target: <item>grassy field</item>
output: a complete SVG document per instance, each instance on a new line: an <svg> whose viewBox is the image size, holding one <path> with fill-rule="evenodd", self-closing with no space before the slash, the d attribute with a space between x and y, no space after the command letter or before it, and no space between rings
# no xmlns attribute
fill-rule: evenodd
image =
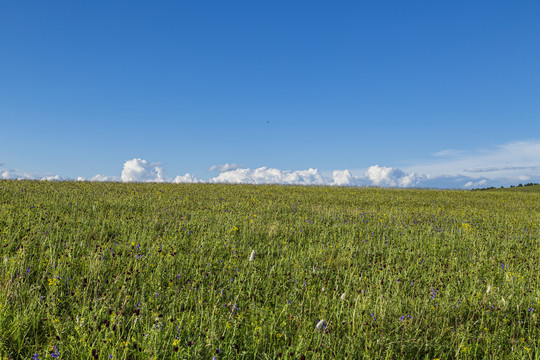
<svg viewBox="0 0 540 360"><path fill-rule="evenodd" d="M395 189L187 184L183 185L18 181L0 181L0 359L345 359L438 359L540 359L539 326L540 192L538 186L510 190L474 191L399 190Z"/></svg>

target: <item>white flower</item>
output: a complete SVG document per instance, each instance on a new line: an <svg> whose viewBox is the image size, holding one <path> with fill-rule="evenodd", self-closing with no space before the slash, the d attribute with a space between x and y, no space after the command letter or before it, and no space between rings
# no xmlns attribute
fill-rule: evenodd
<svg viewBox="0 0 540 360"><path fill-rule="evenodd" d="M251 253L249 260L249 261L253 261L255 256L255 251L254 249Z"/></svg>
<svg viewBox="0 0 540 360"><path fill-rule="evenodd" d="M344 301L345 299L345 297L346 293L344 292L341 296L341 300Z"/></svg>
<svg viewBox="0 0 540 360"><path fill-rule="evenodd" d="M316 328L320 330L326 328L325 323L325 321L323 320L321 320L317 323Z"/></svg>
<svg viewBox="0 0 540 360"><path fill-rule="evenodd" d="M491 289L491 287L489 284L487 288L486 294L489 294Z"/></svg>

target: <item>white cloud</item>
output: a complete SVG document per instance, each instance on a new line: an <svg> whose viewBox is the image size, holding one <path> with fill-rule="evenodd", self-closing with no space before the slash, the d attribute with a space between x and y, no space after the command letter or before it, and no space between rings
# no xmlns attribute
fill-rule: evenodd
<svg viewBox="0 0 540 360"><path fill-rule="evenodd" d="M214 165L209 168L208 171L215 171L224 172L234 170L241 168L242 168L242 165L234 163L228 164L227 162L226 164L220 165Z"/></svg>
<svg viewBox="0 0 540 360"><path fill-rule="evenodd" d="M274 168L261 167L253 170L248 168L244 169L237 169L220 173L217 177L210 179L210 182L217 183L236 183L259 184L286 184L309 185L327 185L329 184L323 177L317 169L300 170L293 171L276 169Z"/></svg>
<svg viewBox="0 0 540 360"><path fill-rule="evenodd" d="M173 181L175 183L199 183L203 181L201 180L196 178L192 175L188 173L186 173L186 174L182 176L178 175Z"/></svg>
<svg viewBox="0 0 540 360"><path fill-rule="evenodd" d="M482 187L483 187L487 184L487 180L484 179L476 182L470 181L465 184L464 185L465 188Z"/></svg>
<svg viewBox="0 0 540 360"><path fill-rule="evenodd" d="M372 183L374 185L379 186L402 187L410 187L419 185L424 180L428 179L429 177L425 175L418 175L414 173L409 173L397 168L375 165L368 168L365 175Z"/></svg>
<svg viewBox="0 0 540 360"><path fill-rule="evenodd" d="M45 176L39 179L42 181L56 181L67 180L57 175L53 175L55 176Z"/></svg>
<svg viewBox="0 0 540 360"><path fill-rule="evenodd" d="M355 184L355 180L357 179L353 177L348 169L344 170L334 170L332 173L333 182L332 185L341 186L350 186Z"/></svg>
<svg viewBox="0 0 540 360"><path fill-rule="evenodd" d="M94 175L90 180L90 181L95 182L104 182L117 181L121 180L116 176L109 176L98 174L96 175Z"/></svg>
<svg viewBox="0 0 540 360"><path fill-rule="evenodd" d="M138 158L134 158L136 159L125 161L121 176L121 182L165 182L164 177L163 170L159 163L149 163L148 161Z"/></svg>
<svg viewBox="0 0 540 360"><path fill-rule="evenodd" d="M7 169L0 172L0 178L5 179L19 179L19 178L23 179L27 179L29 178L27 174L26 173L22 173L12 169Z"/></svg>
<svg viewBox="0 0 540 360"><path fill-rule="evenodd" d="M15 169L6 169L1 171L0 172L0 179L35 180L64 180L66 179L58 175L44 174L38 174L26 172Z"/></svg>

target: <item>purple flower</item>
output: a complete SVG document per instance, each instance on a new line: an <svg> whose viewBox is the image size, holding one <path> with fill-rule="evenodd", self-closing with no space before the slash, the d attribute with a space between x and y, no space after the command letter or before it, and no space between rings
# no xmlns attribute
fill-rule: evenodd
<svg viewBox="0 0 540 360"><path fill-rule="evenodd" d="M326 330L326 324L324 320L321 320L317 323L316 328L316 329L321 330Z"/></svg>
<svg viewBox="0 0 540 360"><path fill-rule="evenodd" d="M60 356L60 352L55 345L53 348L53 350L50 355L51 355L52 358L56 358Z"/></svg>

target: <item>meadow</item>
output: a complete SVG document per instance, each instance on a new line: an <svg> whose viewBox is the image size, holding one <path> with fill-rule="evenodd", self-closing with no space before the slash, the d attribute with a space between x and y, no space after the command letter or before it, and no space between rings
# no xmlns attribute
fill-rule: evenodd
<svg viewBox="0 0 540 360"><path fill-rule="evenodd" d="M539 323L540 195L539 187L477 191L197 184L138 184L71 182L10 181L0 181L0 359L402 359L540 359Z"/></svg>

